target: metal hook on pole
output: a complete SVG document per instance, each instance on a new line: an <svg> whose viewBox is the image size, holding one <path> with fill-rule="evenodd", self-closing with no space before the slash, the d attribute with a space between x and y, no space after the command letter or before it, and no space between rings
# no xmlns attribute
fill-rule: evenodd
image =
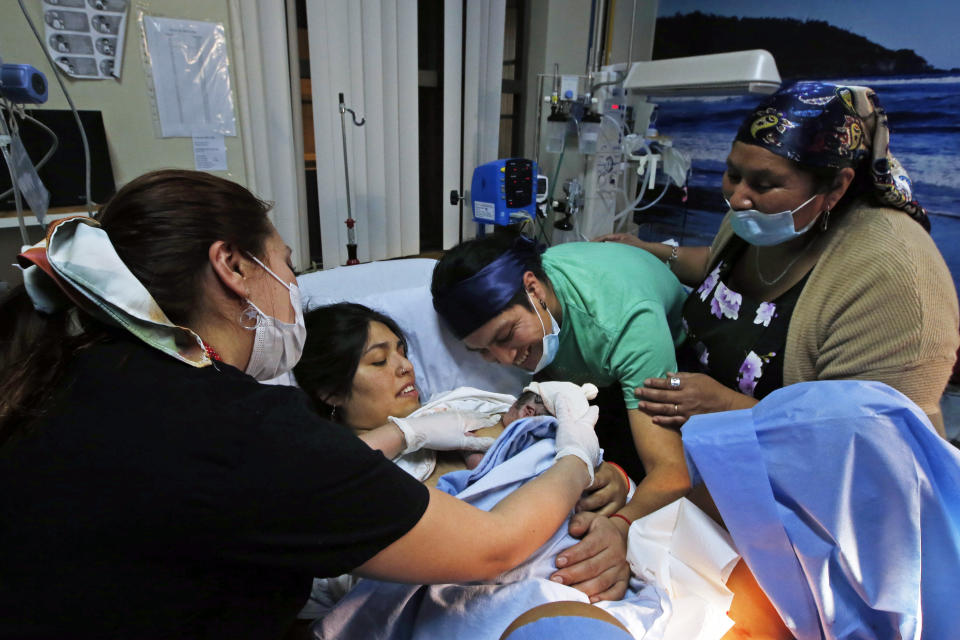
<svg viewBox="0 0 960 640"><path fill-rule="evenodd" d="M359 127L365 125L365 118L361 118L358 122L356 112L352 109L346 107L344 100L344 94L339 92L339 110L342 116L346 112L350 113L352 117L354 125Z"/></svg>
<svg viewBox="0 0 960 640"><path fill-rule="evenodd" d="M355 228L356 220L352 218L352 212L350 190L350 180L349 176L345 113L349 111L354 125L359 127L364 125L365 117L358 120L354 110L346 107L343 93L339 93L339 102L338 106L341 117L341 126L344 168L345 174L346 190L347 216L345 223L347 227L347 244L348 256L347 265L359 264L357 253L356 233Z"/></svg>

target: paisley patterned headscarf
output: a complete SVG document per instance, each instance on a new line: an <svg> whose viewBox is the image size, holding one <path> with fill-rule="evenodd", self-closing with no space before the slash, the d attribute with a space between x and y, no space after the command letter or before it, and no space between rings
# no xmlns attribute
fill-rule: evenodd
<svg viewBox="0 0 960 640"><path fill-rule="evenodd" d="M74 216L51 223L46 239L20 253L19 262L23 270L24 285L36 309L47 314L69 308L72 304L108 325L122 327L147 344L179 360L198 368L213 364L201 338L189 328L176 325L170 321L148 291L123 262L97 220L83 216Z"/></svg>
<svg viewBox="0 0 960 640"><path fill-rule="evenodd" d="M869 171L874 196L881 204L903 210L929 231L930 225L925 209L912 197L912 183L907 173L889 150L889 130L887 116L875 92L867 87L837 85L811 81L802 81L784 87L764 100L742 123L736 137L737 141L761 146L774 153L808 167L829 168L853 168L859 171Z"/></svg>

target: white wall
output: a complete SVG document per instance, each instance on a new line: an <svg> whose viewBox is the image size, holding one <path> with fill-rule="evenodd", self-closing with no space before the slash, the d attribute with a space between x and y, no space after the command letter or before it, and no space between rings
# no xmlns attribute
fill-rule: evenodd
<svg viewBox="0 0 960 640"><path fill-rule="evenodd" d="M148 99L147 82L140 54L140 29L137 17L141 10L150 15L218 22L224 24L231 64L235 58L227 0L141 0L131 2L127 23L121 80L74 80L63 78L77 108L102 111L114 176L118 186L147 171L160 168L194 168L191 138L155 138L151 103ZM5 62L30 64L46 74L50 85L48 102L39 108L60 109L69 108L50 67L16 2L8 0L4 3L4 16L0 23L0 56ZM10 266L20 246L20 231L15 227L0 229L0 279L12 283L20 283L19 271ZM246 173L241 137L226 138L228 172L214 172L242 184L246 184ZM43 37L42 3L38 0L27 0L25 4L35 24ZM41 227L34 225L29 228L31 242L36 242L44 236ZM231 79L236 109L236 64L231 65ZM238 123L246 115L237 109Z"/></svg>

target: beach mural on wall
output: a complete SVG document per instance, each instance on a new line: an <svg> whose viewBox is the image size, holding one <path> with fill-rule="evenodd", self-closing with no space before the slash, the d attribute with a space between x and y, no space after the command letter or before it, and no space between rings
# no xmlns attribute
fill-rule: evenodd
<svg viewBox="0 0 960 640"><path fill-rule="evenodd" d="M812 0L797 7L743 0L660 0L653 57L659 59L758 48L772 52L785 83L804 78L867 86L875 89L890 118L891 149L911 175L915 197L930 213L933 237L943 254L956 283L960 283L960 40L953 31L960 20L960 3L918 0L907 11L890 0L842 3ZM683 244L708 244L727 209L720 195L721 176L731 141L742 118L761 98L757 96L697 98L650 98L658 104L655 127L694 159L685 204L675 195L654 228L640 231L660 235L682 236Z"/></svg>

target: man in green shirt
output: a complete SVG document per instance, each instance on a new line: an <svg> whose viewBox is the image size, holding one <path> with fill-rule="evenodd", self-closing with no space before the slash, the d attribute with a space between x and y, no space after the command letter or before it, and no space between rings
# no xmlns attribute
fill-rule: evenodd
<svg viewBox="0 0 960 640"><path fill-rule="evenodd" d="M554 379L601 385L619 384L623 394L632 438L646 474L630 501L610 518L583 512L572 522L570 532L583 540L557 557L558 571L550 578L579 588L596 600L622 597L630 574L625 560L627 531L631 522L688 493L690 486L679 433L659 426L638 409L634 391L645 379L676 371L675 348L682 342L681 311L686 292L667 267L652 255L632 247L590 243L573 243L550 248L542 257L535 242L515 233L505 232L462 243L445 254L435 267L431 288L435 308L458 338L489 360L511 365Z"/></svg>

